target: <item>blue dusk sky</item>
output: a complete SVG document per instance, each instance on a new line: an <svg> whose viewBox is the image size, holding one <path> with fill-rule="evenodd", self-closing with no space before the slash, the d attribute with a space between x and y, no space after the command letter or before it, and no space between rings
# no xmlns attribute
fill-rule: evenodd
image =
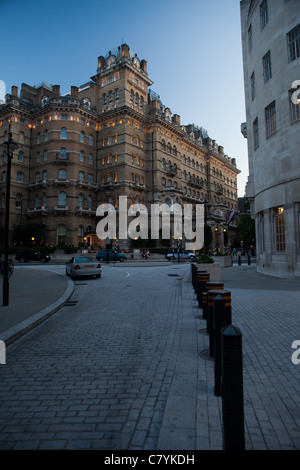
<svg viewBox="0 0 300 470"><path fill-rule="evenodd" d="M57 84L61 86L61 93L69 93L71 85L79 86L87 82L96 71L98 57L125 42L139 58L147 61L148 76L154 83L151 88L159 95L164 105L170 108L172 113L180 115L182 124L194 124L207 130L210 137L223 147L226 155L236 158L241 173L238 177L238 196L244 196L248 173L247 141L240 132L241 123L245 121L245 109L239 0L153 0L149 3L138 0L117 0L108 2L103 0L53 0L46 2L39 0L0 0L1 48L0 79L5 82L7 94L11 92L11 86L16 85L20 90L22 82L34 86L44 81L52 85Z"/></svg>

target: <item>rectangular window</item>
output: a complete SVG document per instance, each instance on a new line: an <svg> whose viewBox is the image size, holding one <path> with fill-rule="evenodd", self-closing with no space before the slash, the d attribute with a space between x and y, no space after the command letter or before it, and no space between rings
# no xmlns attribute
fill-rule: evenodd
<svg viewBox="0 0 300 470"><path fill-rule="evenodd" d="M251 93L252 101L253 101L256 95L255 78L255 73L253 72L251 76Z"/></svg>
<svg viewBox="0 0 300 470"><path fill-rule="evenodd" d="M300 57L300 25L299 25L291 31L287 36L288 42L288 57L290 63Z"/></svg>
<svg viewBox="0 0 300 470"><path fill-rule="evenodd" d="M254 149L256 150L259 146L259 131L258 122L258 118L256 118L253 123L253 127L254 145Z"/></svg>
<svg viewBox="0 0 300 470"><path fill-rule="evenodd" d="M271 79L272 77L272 73L271 58L271 54L270 49L265 56L263 58L263 69L264 81L265 83Z"/></svg>
<svg viewBox="0 0 300 470"><path fill-rule="evenodd" d="M265 107L266 132L266 136L268 137L272 135L277 132L276 119L276 105L274 100L266 109Z"/></svg>
<svg viewBox="0 0 300 470"><path fill-rule="evenodd" d="M260 11L261 29L262 29L267 25L269 21L268 4L267 0L265 0L261 3L260 7Z"/></svg>
<svg viewBox="0 0 300 470"><path fill-rule="evenodd" d="M277 253L284 253L285 251L285 234L284 213L284 208L282 207L278 207L273 210L273 218L274 240L274 252Z"/></svg>
<svg viewBox="0 0 300 470"><path fill-rule="evenodd" d="M294 122L300 120L300 89L299 87L298 91L294 90L290 90L289 93L290 112L291 114L291 122Z"/></svg>
<svg viewBox="0 0 300 470"><path fill-rule="evenodd" d="M253 45L252 27L252 23L249 27L248 32L248 46L249 52L251 52Z"/></svg>

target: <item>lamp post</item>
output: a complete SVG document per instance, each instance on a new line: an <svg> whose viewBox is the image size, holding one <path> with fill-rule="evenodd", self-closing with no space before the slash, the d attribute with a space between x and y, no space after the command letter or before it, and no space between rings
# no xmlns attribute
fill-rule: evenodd
<svg viewBox="0 0 300 470"><path fill-rule="evenodd" d="M8 258L9 236L9 219L10 197L10 191L11 169L11 160L13 157L13 150L20 147L12 140L12 136L9 126L8 140L4 142L1 146L6 148L7 161L6 184L6 199L5 228L5 256L4 265L3 288L3 306L9 306L9 269Z"/></svg>

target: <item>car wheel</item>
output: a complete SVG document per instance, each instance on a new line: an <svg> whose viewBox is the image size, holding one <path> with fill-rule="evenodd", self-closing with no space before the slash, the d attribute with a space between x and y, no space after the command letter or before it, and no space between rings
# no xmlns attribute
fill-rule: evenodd
<svg viewBox="0 0 300 470"><path fill-rule="evenodd" d="M124 258L120 258L119 262L120 260L120 262L124 262Z"/></svg>

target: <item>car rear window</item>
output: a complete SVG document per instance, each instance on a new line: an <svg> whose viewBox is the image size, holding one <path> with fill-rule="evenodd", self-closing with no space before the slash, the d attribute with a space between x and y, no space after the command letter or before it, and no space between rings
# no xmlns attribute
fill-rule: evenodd
<svg viewBox="0 0 300 470"><path fill-rule="evenodd" d="M94 262L94 259L89 257L82 257L78 258L75 258L74 262L75 261L77 263L83 263L90 262Z"/></svg>

